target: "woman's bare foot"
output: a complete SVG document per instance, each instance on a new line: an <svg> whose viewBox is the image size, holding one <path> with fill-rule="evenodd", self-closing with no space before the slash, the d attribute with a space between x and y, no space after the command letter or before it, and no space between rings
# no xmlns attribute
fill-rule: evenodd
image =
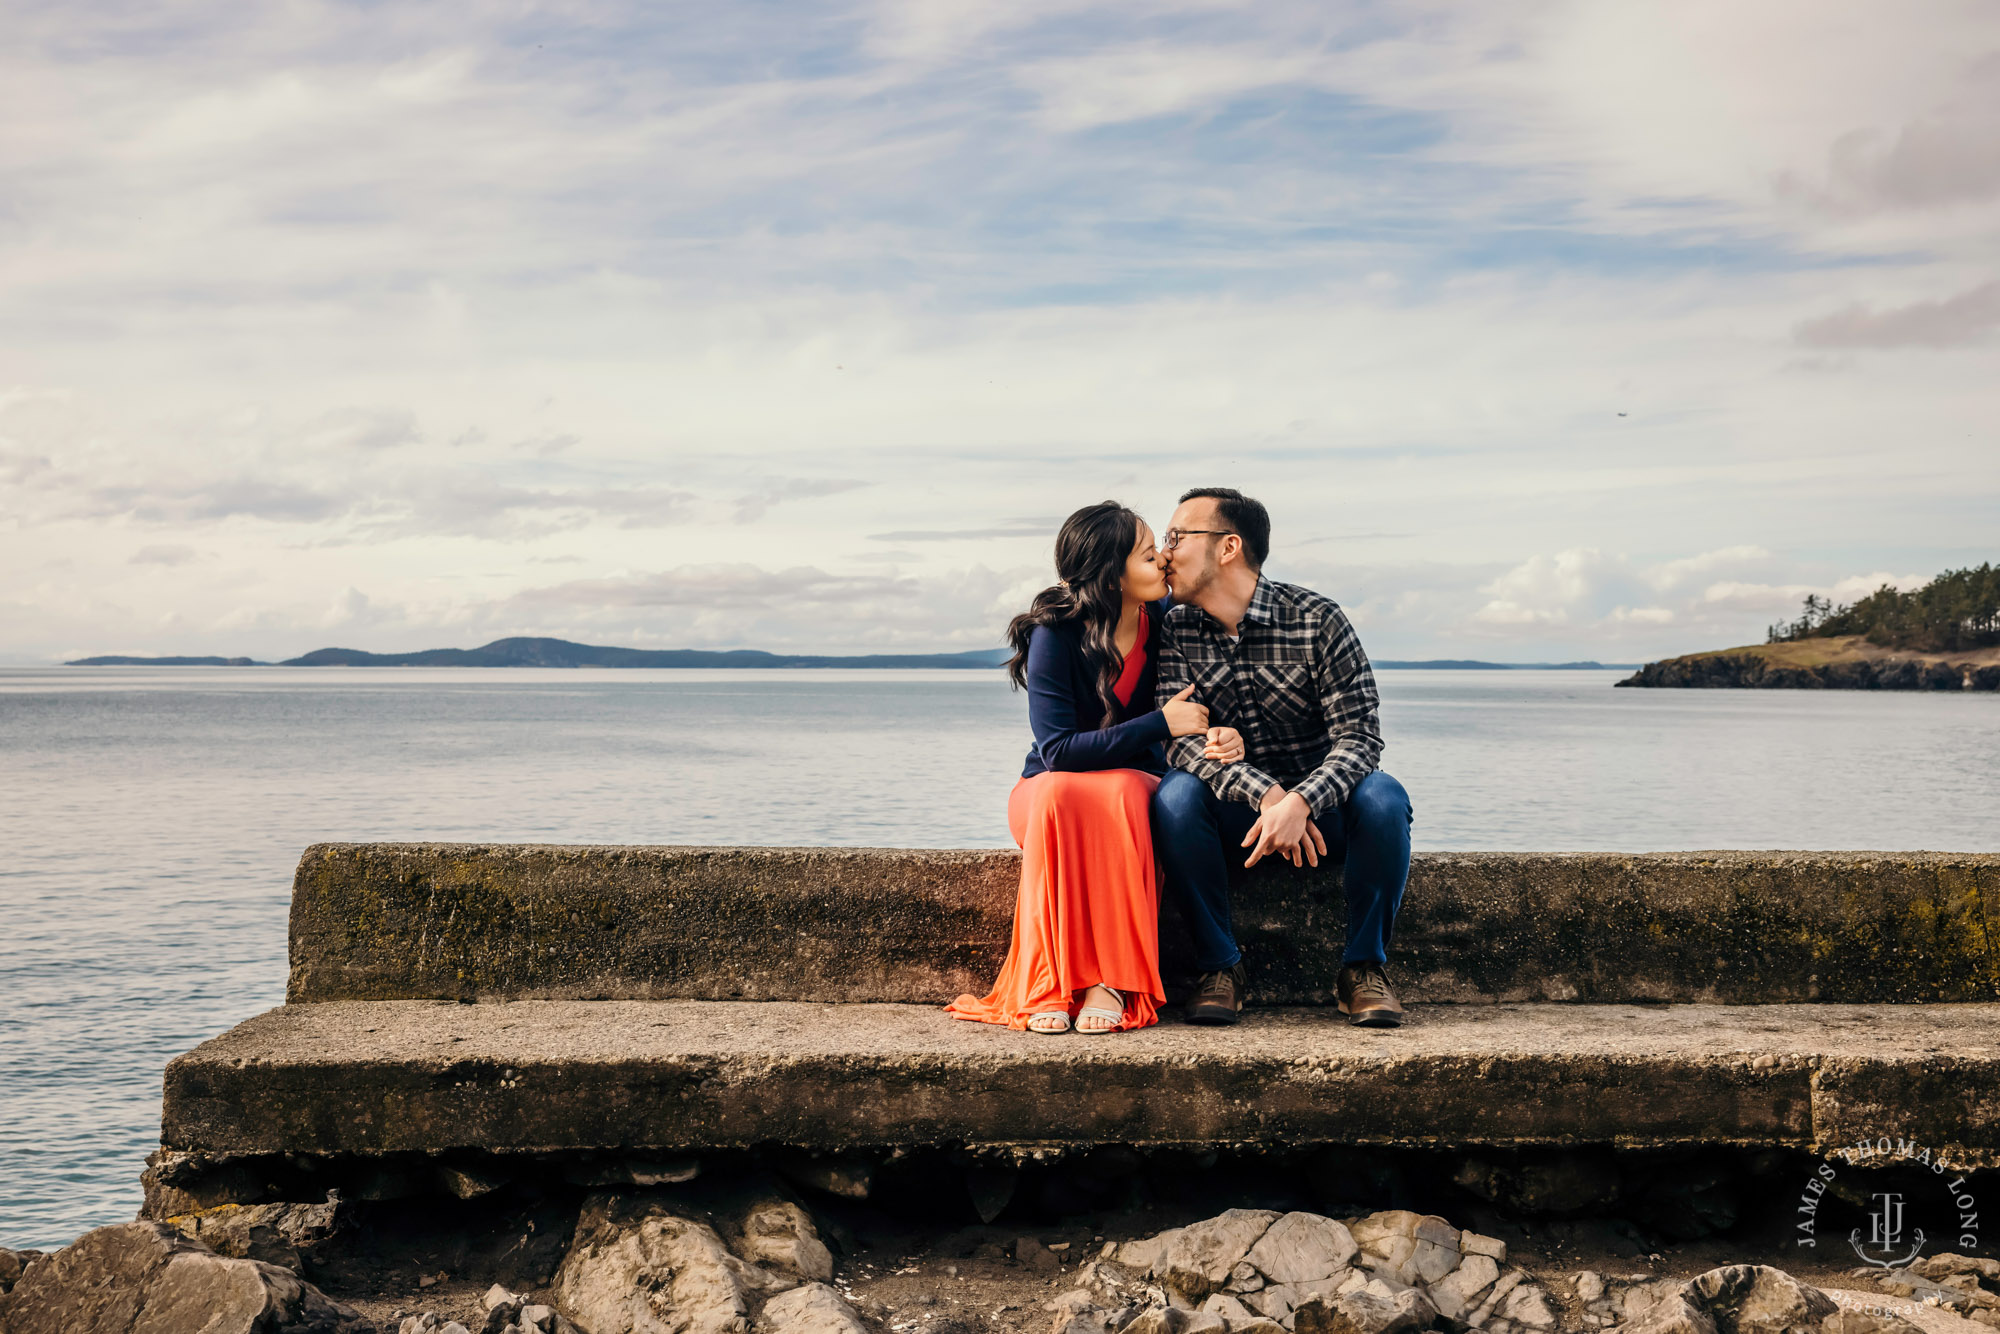
<svg viewBox="0 0 2000 1334"><path fill-rule="evenodd" d="M1117 1029L1119 1020L1107 1020L1101 1015L1087 1013L1093 1008L1111 1012L1122 1017L1125 999L1115 990L1099 984L1092 986L1084 993L1076 1026L1077 1031L1083 1033L1107 1033Z"/></svg>

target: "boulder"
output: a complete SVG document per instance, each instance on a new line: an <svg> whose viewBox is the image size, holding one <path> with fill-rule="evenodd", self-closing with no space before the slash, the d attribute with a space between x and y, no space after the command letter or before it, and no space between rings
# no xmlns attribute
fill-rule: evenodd
<svg viewBox="0 0 2000 1334"><path fill-rule="evenodd" d="M1371 1283L1333 1296L1314 1296L1299 1305L1293 1313L1294 1334L1403 1334L1426 1329L1439 1317L1436 1308L1421 1291L1409 1289L1391 1294Z"/></svg>
<svg viewBox="0 0 2000 1334"><path fill-rule="evenodd" d="M1142 1311L1120 1330L1118 1334L1228 1334L1227 1322L1212 1312L1168 1306L1154 1306Z"/></svg>
<svg viewBox="0 0 2000 1334"><path fill-rule="evenodd" d="M1167 1245L1151 1273L1194 1303L1228 1283L1233 1269L1280 1217L1276 1212L1263 1210L1233 1209L1180 1230Z"/></svg>
<svg viewBox="0 0 2000 1334"><path fill-rule="evenodd" d="M686 1215L673 1202L656 1196L600 1194L587 1198L570 1249L557 1273L554 1288L557 1307L591 1334L748 1334L750 1305L756 1294L795 1286L795 1281L764 1271L731 1254L709 1223Z"/></svg>
<svg viewBox="0 0 2000 1334"><path fill-rule="evenodd" d="M1556 1317L1548 1302L1546 1292L1538 1284L1523 1282L1512 1290L1499 1305L1498 1312L1501 1317L1517 1325L1538 1330L1552 1329L1556 1323Z"/></svg>
<svg viewBox="0 0 2000 1334"><path fill-rule="evenodd" d="M1179 1237L1183 1229L1172 1229L1148 1238L1131 1240L1117 1246L1111 1258L1120 1263L1140 1272L1151 1274L1157 1271L1168 1247Z"/></svg>
<svg viewBox="0 0 2000 1334"><path fill-rule="evenodd" d="M1842 1309L1826 1319L1819 1328L1822 1334L1922 1334L1921 1327L1901 1317L1885 1311Z"/></svg>
<svg viewBox="0 0 2000 1334"><path fill-rule="evenodd" d="M1765 1265L1735 1265L1716 1268L1697 1276L1682 1287L1684 1296L1708 1314L1721 1334L1772 1334L1816 1325L1839 1310L1838 1304L1820 1289L1799 1282L1784 1271Z"/></svg>
<svg viewBox="0 0 2000 1334"><path fill-rule="evenodd" d="M774 1296L764 1304L757 1326L770 1334L868 1334L867 1327L858 1314L832 1287L824 1283L814 1282Z"/></svg>
<svg viewBox="0 0 2000 1334"><path fill-rule="evenodd" d="M1623 1326L1619 1334L1718 1334L1716 1322L1704 1309L1689 1298L1684 1289L1674 1292L1656 1303L1639 1318Z"/></svg>
<svg viewBox="0 0 2000 1334"><path fill-rule="evenodd" d="M165 1219L168 1225L223 1256L261 1261L303 1272L323 1253L323 1247L345 1222L337 1195L330 1193L327 1201L319 1204L275 1203L244 1205L230 1203Z"/></svg>
<svg viewBox="0 0 2000 1334"><path fill-rule="evenodd" d="M62 1250L36 1260L0 1302L0 1328L11 1334L294 1334L374 1334L374 1327L351 1308L340 1305L288 1270L258 1261L217 1255L207 1247L165 1224L142 1221L93 1230Z"/></svg>
<svg viewBox="0 0 2000 1334"><path fill-rule="evenodd" d="M1499 1267L1491 1257L1483 1255L1464 1256L1452 1271L1428 1287L1429 1295L1440 1313L1448 1319L1459 1320L1478 1305L1480 1299L1499 1277Z"/></svg>
<svg viewBox="0 0 2000 1334"><path fill-rule="evenodd" d="M1348 1267L1359 1248L1349 1229L1337 1221L1311 1213L1293 1212L1281 1216L1256 1241L1241 1261L1271 1283L1296 1284L1329 1277ZM1232 1269L1231 1285L1240 1281Z"/></svg>
<svg viewBox="0 0 2000 1334"><path fill-rule="evenodd" d="M755 1204L740 1218L740 1255L752 1263L774 1266L802 1280L825 1281L833 1276L833 1258L806 1210L791 1201L772 1199Z"/></svg>
<svg viewBox="0 0 2000 1334"><path fill-rule="evenodd" d="M1951 1252L1944 1252L1919 1261L1911 1267L1924 1276L1938 1281L1950 1276L1970 1274L2000 1287L2000 1259L1968 1256Z"/></svg>
<svg viewBox="0 0 2000 1334"><path fill-rule="evenodd" d="M1221 1317L1233 1330L1239 1325L1262 1317L1252 1311L1236 1298L1223 1293L1214 1293L1209 1296L1198 1309Z"/></svg>

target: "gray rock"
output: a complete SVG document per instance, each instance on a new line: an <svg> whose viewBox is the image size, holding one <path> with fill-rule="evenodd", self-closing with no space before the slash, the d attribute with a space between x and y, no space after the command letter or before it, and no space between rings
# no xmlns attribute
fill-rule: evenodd
<svg viewBox="0 0 2000 1334"><path fill-rule="evenodd" d="M810 1215L797 1203L773 1199L754 1204L740 1220L742 1258L753 1263L772 1265L803 1280L825 1281L833 1276L833 1259L829 1249L821 1239Z"/></svg>
<svg viewBox="0 0 2000 1334"><path fill-rule="evenodd" d="M1951 1275L1972 1274L2000 1286L2000 1259L1968 1256L1952 1252L1944 1252L1919 1261L1911 1267L1929 1279L1940 1280Z"/></svg>
<svg viewBox="0 0 2000 1334"><path fill-rule="evenodd" d="M1232 1267L1230 1280L1225 1289L1231 1292L1254 1292L1266 1286L1267 1280L1247 1258Z"/></svg>
<svg viewBox="0 0 2000 1334"><path fill-rule="evenodd" d="M1358 1252L1358 1243L1345 1225L1314 1213L1292 1212L1277 1218L1249 1250L1242 1260L1271 1283L1300 1283L1331 1276L1348 1266ZM1232 1269L1230 1283L1237 1282L1236 1270Z"/></svg>
<svg viewBox="0 0 2000 1334"><path fill-rule="evenodd" d="M1536 1284L1524 1282L1518 1286L1499 1304L1499 1315L1515 1324L1538 1330L1552 1329L1556 1323L1556 1316L1549 1306L1545 1290Z"/></svg>
<svg viewBox="0 0 2000 1334"><path fill-rule="evenodd" d="M868 1334L867 1327L855 1310L830 1285L814 1282L772 1297L764 1306L759 1319L759 1328L772 1334Z"/></svg>
<svg viewBox="0 0 2000 1334"><path fill-rule="evenodd" d="M1290 1320L1292 1310L1314 1296L1333 1296L1356 1278L1355 1271L1349 1270L1340 1275L1302 1284L1270 1285L1257 1292L1241 1295L1244 1304L1267 1318L1281 1322Z"/></svg>
<svg viewBox="0 0 2000 1334"><path fill-rule="evenodd" d="M586 1199L572 1246L558 1271L554 1287L556 1303L567 1316L592 1334L748 1334L750 1302L756 1293L793 1284L749 1265L728 1251L719 1235L704 1221L679 1213L671 1203L656 1197L599 1194Z"/></svg>
<svg viewBox="0 0 2000 1334"><path fill-rule="evenodd" d="M1843 1309L1826 1319L1819 1328L1821 1334L1922 1334L1921 1327L1901 1317L1886 1312Z"/></svg>
<svg viewBox="0 0 2000 1334"><path fill-rule="evenodd" d="M1476 1328L1488 1327L1494 1320L1496 1310L1512 1291L1526 1279L1526 1274L1518 1269L1511 1269L1501 1275L1480 1301L1480 1305L1468 1316L1463 1317L1463 1323Z"/></svg>
<svg viewBox="0 0 2000 1334"><path fill-rule="evenodd" d="M1732 1265L1709 1270L1684 1284L1683 1295L1706 1312L1722 1334L1769 1334L1817 1324L1839 1309L1838 1304L1822 1290L1799 1282L1784 1271L1764 1265Z"/></svg>
<svg viewBox="0 0 2000 1334"><path fill-rule="evenodd" d="M1641 1318L1622 1327L1621 1334L1718 1334L1716 1322L1704 1309L1690 1300L1683 1287L1653 1305Z"/></svg>
<svg viewBox="0 0 2000 1334"><path fill-rule="evenodd" d="M237 1330L257 1334L373 1334L373 1326L288 1270L257 1261L220 1256L165 1224L139 1221L87 1232L69 1247L34 1262L0 1302L0 1328L11 1334L134 1334L213 1334Z"/></svg>
<svg viewBox="0 0 2000 1334"><path fill-rule="evenodd" d="M1149 1238L1137 1239L1120 1244L1110 1258L1140 1272L1156 1276L1167 1249L1184 1229L1171 1229Z"/></svg>
<svg viewBox="0 0 2000 1334"><path fill-rule="evenodd" d="M1312 1296L1293 1311L1294 1334L1399 1334L1427 1329L1438 1317L1438 1310L1424 1294L1412 1288L1389 1296L1365 1286L1333 1296Z"/></svg>
<svg viewBox="0 0 2000 1334"><path fill-rule="evenodd" d="M271 1203L246 1205L229 1204L165 1219L168 1225L223 1256L256 1260L304 1272L319 1255L323 1246L345 1223L338 1198L331 1195L324 1204Z"/></svg>
<svg viewBox="0 0 2000 1334"><path fill-rule="evenodd" d="M1233 1329L1236 1325L1262 1317L1254 1313L1239 1300L1222 1292L1210 1295L1202 1304L1199 1310L1219 1316Z"/></svg>
<svg viewBox="0 0 2000 1334"><path fill-rule="evenodd" d="M1882 1272L1876 1281L1879 1288L1887 1294L1944 1307L1960 1314L1970 1313L1974 1305L1973 1293L1963 1287L1937 1282L1912 1268Z"/></svg>
<svg viewBox="0 0 2000 1334"><path fill-rule="evenodd" d="M1153 1274L1194 1303L1228 1283L1233 1268L1279 1218L1277 1212L1262 1210L1233 1209L1182 1229L1170 1240Z"/></svg>
<svg viewBox="0 0 2000 1334"><path fill-rule="evenodd" d="M1484 1255L1470 1255L1463 1258L1457 1267L1441 1279L1429 1285L1428 1292L1438 1311L1448 1319L1460 1319L1476 1307L1481 1296L1499 1277L1498 1265L1492 1258Z"/></svg>
<svg viewBox="0 0 2000 1334"><path fill-rule="evenodd" d="M1466 1231L1461 1233L1460 1249L1463 1255L1484 1255L1494 1259L1500 1263L1505 1263L1507 1255L1507 1248L1505 1243L1499 1239Z"/></svg>

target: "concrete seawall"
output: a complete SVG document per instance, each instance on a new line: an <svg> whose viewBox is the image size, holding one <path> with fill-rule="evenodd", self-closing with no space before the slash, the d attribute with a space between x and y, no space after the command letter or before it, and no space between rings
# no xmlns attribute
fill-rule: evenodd
<svg viewBox="0 0 2000 1334"><path fill-rule="evenodd" d="M371 1000L753 1000L936 1003L988 985L1007 948L1019 863L1013 851L394 844L321 844L306 850L296 874L291 925L290 1003ZM1673 854L1434 853L1416 857L1394 950L1394 974L1407 1000L1420 1002L1983 1002L2000 998L2000 854L1718 852ZM1344 938L1339 872L1274 866L1238 877L1235 917L1262 1004L1328 1004ZM1186 967L1172 914L1163 929L1168 973Z"/></svg>
<svg viewBox="0 0 2000 1334"><path fill-rule="evenodd" d="M318 845L303 855L294 889L290 1002L176 1058L165 1071L161 1152L148 1175L148 1210L157 1216L225 1203L488 1190L508 1181L637 1182L738 1156L779 1163L818 1155L950 1176L992 1156L1239 1150L1285 1154L1364 1144L1412 1154L1720 1151L1810 1154L1881 1135L1913 1137L1961 1168L2000 1167L1999 856L1954 854L1427 854L1415 865L1391 969L1412 1010L1402 1030L1355 1030L1325 1004L1344 933L1338 873L1276 866L1240 880L1236 913L1252 976L1252 1008L1233 1030L1193 1029L1170 1007L1157 1027L1109 1038L1043 1037L949 1019L939 1003L990 982L1007 942L1019 862L1011 852L401 845Z"/></svg>

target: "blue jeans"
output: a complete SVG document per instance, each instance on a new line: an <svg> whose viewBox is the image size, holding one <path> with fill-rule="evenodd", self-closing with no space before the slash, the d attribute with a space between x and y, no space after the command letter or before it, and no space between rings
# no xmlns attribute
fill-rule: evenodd
<svg viewBox="0 0 2000 1334"><path fill-rule="evenodd" d="M1174 900L1192 935L1197 968L1205 972L1230 969L1242 958L1232 930L1229 882L1231 864L1240 866L1250 853L1239 846L1259 813L1247 804L1219 800L1205 781L1184 770L1170 769L1162 779L1152 801L1153 841L1165 872L1165 890ZM1329 859L1344 859L1347 926L1343 963L1385 963L1394 921L1404 893L1410 860L1412 808L1402 784L1379 769L1364 777L1343 805L1314 819L1327 841Z"/></svg>

